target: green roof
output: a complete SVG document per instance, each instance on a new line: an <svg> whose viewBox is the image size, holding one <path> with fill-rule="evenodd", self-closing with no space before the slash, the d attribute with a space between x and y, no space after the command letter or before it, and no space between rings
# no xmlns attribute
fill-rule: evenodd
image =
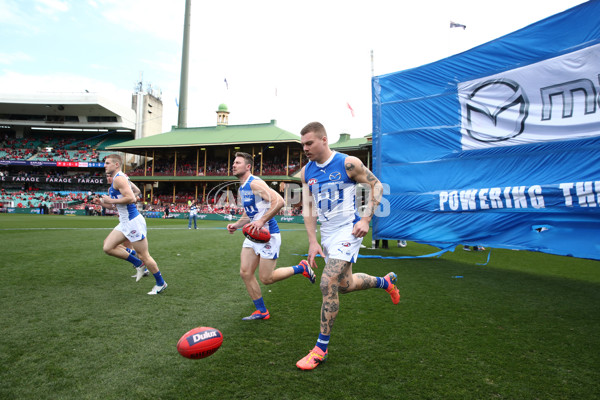
<svg viewBox="0 0 600 400"><path fill-rule="evenodd" d="M163 176L165 175L143 176L138 175L134 176L129 176L130 180L136 182L145 182L149 181L156 182L166 182L187 181L185 182L193 181L198 182L219 181L236 181L239 179L233 175L227 176L220 175L208 176ZM289 176L282 175L262 176L260 177L266 181L300 181L299 172Z"/></svg>
<svg viewBox="0 0 600 400"><path fill-rule="evenodd" d="M232 144L233 145L261 143L300 143L300 137L275 126L277 121L273 120L269 123L259 124L213 126L209 127L181 128L173 127L171 131L143 138L123 142L107 147L108 150L122 150L120 151L164 147L185 147L212 146Z"/></svg>
<svg viewBox="0 0 600 400"><path fill-rule="evenodd" d="M355 150L360 148L364 148L366 146L371 146L371 142L367 138L371 136L371 134L361 138L350 138L350 135L346 133L341 133L339 139L336 143L330 144L330 148L336 150Z"/></svg>

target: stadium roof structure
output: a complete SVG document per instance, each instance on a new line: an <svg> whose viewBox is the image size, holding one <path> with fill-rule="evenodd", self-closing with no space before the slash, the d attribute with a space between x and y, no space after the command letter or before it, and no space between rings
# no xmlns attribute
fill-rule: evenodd
<svg viewBox="0 0 600 400"><path fill-rule="evenodd" d="M337 151L349 151L366 150L371 147L372 144L371 139L372 135L370 134L364 137L360 138L351 138L349 133L341 133L338 141L334 143L330 144L330 148Z"/></svg>
<svg viewBox="0 0 600 400"><path fill-rule="evenodd" d="M50 94L0 94L0 125L33 127L50 129L55 128L62 130L67 129L106 129L113 130L134 131L136 123L136 114L134 110L115 103L105 98L92 93L52 93Z"/></svg>
<svg viewBox="0 0 600 400"><path fill-rule="evenodd" d="M220 125L216 126L183 128L173 127L171 131L148 137L123 142L106 148L109 150L113 150L140 154L149 149L164 148L179 148L205 146L240 145L249 144L274 144L289 143L300 144L300 137L276 126L276 121L271 119L270 123L238 125Z"/></svg>

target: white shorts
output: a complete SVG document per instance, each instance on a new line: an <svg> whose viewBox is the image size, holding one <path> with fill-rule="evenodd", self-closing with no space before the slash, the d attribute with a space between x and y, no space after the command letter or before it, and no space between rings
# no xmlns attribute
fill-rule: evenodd
<svg viewBox="0 0 600 400"><path fill-rule="evenodd" d="M146 237L147 233L147 229L146 222L143 216L140 214L131 220L124 222L120 222L114 229L123 233L130 242L134 242L142 240Z"/></svg>
<svg viewBox="0 0 600 400"><path fill-rule="evenodd" d="M265 243L256 243L248 239L245 239L242 246L244 248L252 248L256 254L265 259L277 259L280 250L281 242L281 233L273 233L269 242Z"/></svg>
<svg viewBox="0 0 600 400"><path fill-rule="evenodd" d="M348 224L341 227L333 234L326 236L321 235L321 244L325 257L326 264L330 258L356 263L358 254L363 240L363 238L357 238L352 234L353 224Z"/></svg>

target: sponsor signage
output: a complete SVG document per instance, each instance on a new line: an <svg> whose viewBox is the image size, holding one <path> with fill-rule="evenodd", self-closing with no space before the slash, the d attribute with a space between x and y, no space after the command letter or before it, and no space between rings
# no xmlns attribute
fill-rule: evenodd
<svg viewBox="0 0 600 400"><path fill-rule="evenodd" d="M91 184L96 185L107 185L106 177L76 177L54 176L0 176L0 182L29 183L53 183L71 185Z"/></svg>
<svg viewBox="0 0 600 400"><path fill-rule="evenodd" d="M494 147L579 139L600 136L600 107L598 94L600 90L598 75L600 68L600 43L577 51L497 74L458 84L458 97L461 107L461 129L463 150L470 150Z"/></svg>
<svg viewBox="0 0 600 400"><path fill-rule="evenodd" d="M186 338L190 347L198 343L211 339L216 338L221 336L220 332L216 330L209 330L201 333L199 333L189 336Z"/></svg>
<svg viewBox="0 0 600 400"><path fill-rule="evenodd" d="M88 168L104 168L104 162L70 162L60 161L56 162L52 161L36 161L14 160L0 160L0 165L11 166L34 166L57 167L65 167Z"/></svg>
<svg viewBox="0 0 600 400"><path fill-rule="evenodd" d="M462 53L417 68L373 77L373 171L384 186L384 199L390 207L387 212L375 213L373 238L411 240L443 248L461 244L536 251L600 260L600 127L600 33L598 22L600 1L589 1Z"/></svg>

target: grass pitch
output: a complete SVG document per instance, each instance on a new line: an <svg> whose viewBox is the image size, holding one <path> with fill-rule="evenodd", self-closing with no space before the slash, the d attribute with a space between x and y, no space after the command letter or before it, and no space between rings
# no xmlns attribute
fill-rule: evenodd
<svg viewBox="0 0 600 400"><path fill-rule="evenodd" d="M319 287L298 276L261 288L272 318L267 321L240 321L254 309L239 275L239 255L243 237L240 232L232 236L225 231L226 223L202 221L198 230L187 230L187 220L148 220L150 250L170 287L158 297L145 294L155 285L152 276L136 283L129 263L106 256L102 251L102 241L117 222L115 218L2 214L0 218L0 317L3 325L0 340L0 399L591 399L600 397L600 267L599 262L522 251L492 250L490 264L483 266L488 254L458 251L437 258L404 260L360 259L353 271L381 276L392 270L399 275L401 302L395 307L382 289L356 292L341 297L340 312L332 332L329 361L311 372L299 371L294 364L314 346L318 334L321 299ZM176 343L182 334L198 325L216 327L225 335L223 345L214 355L202 360L187 360L176 352ZM303 225L281 224L283 243L279 266L295 265L308 248ZM428 254L437 249L409 242L408 247L360 251L366 255L398 256Z"/></svg>

